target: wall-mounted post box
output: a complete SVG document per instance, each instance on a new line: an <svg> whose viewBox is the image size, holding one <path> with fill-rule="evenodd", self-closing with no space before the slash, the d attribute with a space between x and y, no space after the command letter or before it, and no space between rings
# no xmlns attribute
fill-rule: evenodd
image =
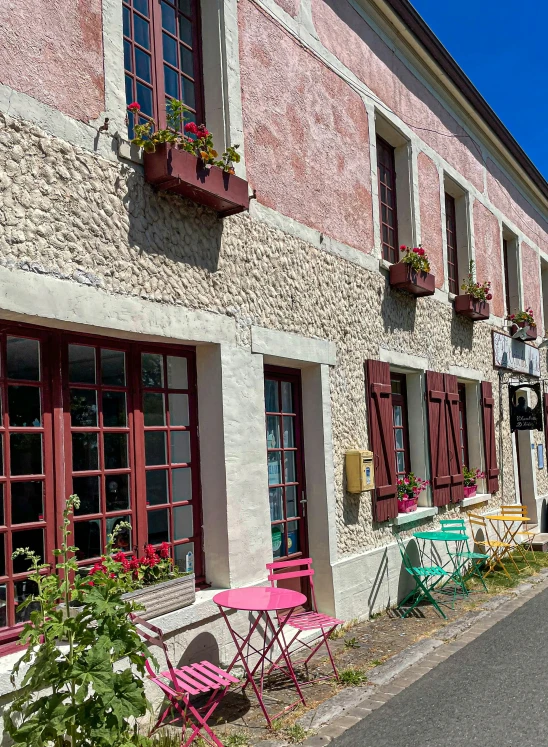
<svg viewBox="0 0 548 747"><path fill-rule="evenodd" d="M375 489L373 452L365 450L350 450L345 453L346 467L347 491L351 493L359 493Z"/></svg>

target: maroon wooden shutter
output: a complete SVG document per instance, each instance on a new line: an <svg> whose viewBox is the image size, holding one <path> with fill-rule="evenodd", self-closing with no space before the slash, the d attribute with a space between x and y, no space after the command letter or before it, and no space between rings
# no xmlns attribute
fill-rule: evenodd
<svg viewBox="0 0 548 747"><path fill-rule="evenodd" d="M499 488L499 479L498 481L499 470L497 464L496 441L494 415L494 401L491 382L482 381L481 384L481 393L483 417L483 429L485 453L487 492L493 493L497 492Z"/></svg>
<svg viewBox="0 0 548 747"><path fill-rule="evenodd" d="M379 522L385 521L398 515L394 441L390 375L389 364L373 360L366 360L366 368L370 446L374 454L376 487L373 497L373 515L375 520Z"/></svg>
<svg viewBox="0 0 548 747"><path fill-rule="evenodd" d="M451 502L456 503L463 500L464 496L463 488L464 486L464 480L461 462L460 419L459 397L457 379L454 375L445 374L444 378L447 408L447 433L450 481L450 498Z"/></svg>
<svg viewBox="0 0 548 747"><path fill-rule="evenodd" d="M426 382L428 418L431 464L431 479L433 502L435 506L442 506L448 504L451 498L451 479L449 467L449 460L447 436L446 411L446 397L444 375L433 371L426 371Z"/></svg>

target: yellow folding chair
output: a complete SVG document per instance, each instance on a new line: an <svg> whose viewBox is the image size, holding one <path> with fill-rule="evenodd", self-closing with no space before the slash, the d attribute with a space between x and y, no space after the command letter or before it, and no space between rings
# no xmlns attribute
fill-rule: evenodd
<svg viewBox="0 0 548 747"><path fill-rule="evenodd" d="M516 536L521 538L521 542L516 543L516 548L529 565L529 561L522 550L524 546L530 553L534 553L533 546L533 540L537 533L531 529L523 528L526 522L529 523L530 521L527 511L527 507L520 504L513 504L511 505L501 505L501 513L521 517L524 521L520 529L516 532Z"/></svg>
<svg viewBox="0 0 548 747"><path fill-rule="evenodd" d="M496 567L499 565L510 580L511 577L502 561L502 556L511 548L511 544L498 540L489 539L487 524L484 516L469 511L468 515L470 526L471 535L475 544L484 550L481 551L488 555L487 563L488 568L484 575L486 577L492 572L496 572Z"/></svg>

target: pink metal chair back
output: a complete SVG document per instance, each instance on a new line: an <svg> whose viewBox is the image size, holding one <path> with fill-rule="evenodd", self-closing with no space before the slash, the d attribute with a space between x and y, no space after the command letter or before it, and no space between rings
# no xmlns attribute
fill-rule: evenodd
<svg viewBox="0 0 548 747"><path fill-rule="evenodd" d="M312 568L312 558L301 558L296 560L280 561L273 562L266 565L267 570L269 570L268 579L273 587L280 581L301 578L307 578L310 586L310 598L313 611L317 611L313 577L315 572Z"/></svg>

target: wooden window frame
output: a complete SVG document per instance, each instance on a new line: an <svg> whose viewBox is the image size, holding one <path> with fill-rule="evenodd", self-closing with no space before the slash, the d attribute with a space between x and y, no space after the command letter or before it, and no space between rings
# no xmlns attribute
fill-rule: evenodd
<svg viewBox="0 0 548 747"><path fill-rule="evenodd" d="M459 416L460 420L459 424L461 451L461 464L467 466L470 470L469 457L469 448L468 433L467 418L466 395L466 386L463 382L457 384L459 399Z"/></svg>
<svg viewBox="0 0 548 747"><path fill-rule="evenodd" d="M170 0L126 0L122 0L124 18L129 18L129 33L123 34L123 40L130 50L131 70L124 64L124 76L127 105L135 101L139 102L137 82L151 90L152 102L152 116L147 116L141 108L140 116L142 119L155 120L159 129L166 129L166 101L172 97L166 94L164 65L177 72L178 78L178 98L183 101L182 78L188 80L194 85L195 105L186 119L192 119L198 124L205 123L205 114L201 30L201 15L200 0L187 0L191 15L184 13ZM135 51L140 50L151 57L151 82L136 76ZM134 22L136 16L149 25L149 50L135 42ZM175 41L176 53L178 62L176 66L164 59L163 33ZM175 11L175 33L163 27L162 18L162 5ZM192 50L181 36L180 16L191 23ZM192 52L193 77L184 71L181 59L183 48ZM128 112L128 124L132 136L134 119L132 114ZM137 8L148 2L148 16ZM131 97L129 93L128 80L131 85ZM125 31L127 32L127 26L124 19Z"/></svg>
<svg viewBox="0 0 548 747"><path fill-rule="evenodd" d="M406 375L390 372L390 378L391 382L396 381L400 383L401 393L394 393L393 390L391 395L394 451L395 469L396 480L400 479L411 471L410 461L409 435L408 424L407 397ZM400 406L402 414L402 426L396 426L394 422L394 406ZM396 447L396 430L402 430L403 434L403 450ZM397 454L400 452L404 454L405 471L401 473L398 469L398 463Z"/></svg>
<svg viewBox="0 0 548 747"><path fill-rule="evenodd" d="M504 284L504 289L506 305L506 314L508 315L512 314L511 305L510 286L508 252L509 252L509 243L507 239L503 238L503 262Z"/></svg>
<svg viewBox="0 0 548 747"><path fill-rule="evenodd" d="M397 198L395 160L395 148L378 135L376 140L377 154L378 185L379 207L379 214L382 252L383 258L388 261L394 263L398 261L398 254L399 250L398 237ZM383 200L383 188L393 193L393 207ZM385 227L388 238L393 233L393 239L392 243L383 238ZM387 220L383 220L383 207L386 211ZM386 173L386 180L383 181L382 173ZM392 216L392 225L389 223Z"/></svg>
<svg viewBox="0 0 548 747"><path fill-rule="evenodd" d="M446 230L447 250L448 282L448 291L458 296L459 286L458 247L457 240L456 205L455 198L446 192L445 197Z"/></svg>

